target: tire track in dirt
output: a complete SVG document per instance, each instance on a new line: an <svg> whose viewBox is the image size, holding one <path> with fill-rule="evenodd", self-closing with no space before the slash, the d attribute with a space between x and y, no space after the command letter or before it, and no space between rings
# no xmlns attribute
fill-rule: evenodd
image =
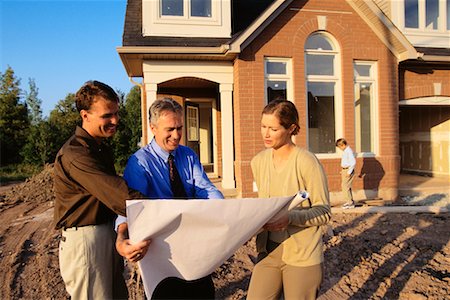
<svg viewBox="0 0 450 300"><path fill-rule="evenodd" d="M13 207L2 213L1 221L3 225L0 234L2 238L0 245L1 256L0 268L6 272L0 272L0 280L2 283L0 295L0 299L30 299L34 298L38 295L45 298L54 298L55 290L62 290L58 299L65 298L65 291L59 273L54 273L58 269L58 258L57 254L58 248L59 233L51 227L53 210L47 203L22 203L17 206Z"/></svg>

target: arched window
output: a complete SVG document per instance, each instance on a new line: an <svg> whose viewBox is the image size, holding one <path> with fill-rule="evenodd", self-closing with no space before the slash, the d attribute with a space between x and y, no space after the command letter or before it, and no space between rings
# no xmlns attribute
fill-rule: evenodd
<svg viewBox="0 0 450 300"><path fill-rule="evenodd" d="M337 126L337 119L336 115L337 107L337 91L340 74L338 60L339 60L337 47L328 34L321 32L317 32L309 36L305 44L305 60L308 114L308 144L309 150L315 153L336 153L335 141L338 134L337 129L341 128L341 125Z"/></svg>

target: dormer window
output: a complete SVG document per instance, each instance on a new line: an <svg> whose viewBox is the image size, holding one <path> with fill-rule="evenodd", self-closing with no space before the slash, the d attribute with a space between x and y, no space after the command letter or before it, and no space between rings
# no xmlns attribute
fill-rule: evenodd
<svg viewBox="0 0 450 300"><path fill-rule="evenodd" d="M405 28L415 28L417 29L422 28L428 30L438 30L440 26L439 25L439 20L444 18L440 12L440 7L442 7L444 13L445 9L445 2L439 3L439 0L428 0L424 1L414 0L405 0L405 7L404 11L405 15Z"/></svg>
<svg viewBox="0 0 450 300"><path fill-rule="evenodd" d="M161 17L170 16L175 16L179 17L188 18L193 17L208 18L212 17L212 5L211 0L160 0L160 11Z"/></svg>
<svg viewBox="0 0 450 300"><path fill-rule="evenodd" d="M214 37L229 38L231 35L231 0L141 0L143 3L143 36L188 37Z"/></svg>
<svg viewBox="0 0 450 300"><path fill-rule="evenodd" d="M425 47L436 47L447 48L450 43L450 0L397 0L391 2L391 19L404 34L414 46Z"/></svg>

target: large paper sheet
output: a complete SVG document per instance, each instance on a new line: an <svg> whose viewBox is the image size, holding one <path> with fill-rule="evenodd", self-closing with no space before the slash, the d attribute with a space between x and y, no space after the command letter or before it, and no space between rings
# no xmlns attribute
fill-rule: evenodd
<svg viewBox="0 0 450 300"><path fill-rule="evenodd" d="M210 274L225 261L234 254L236 250L260 230L262 226L270 220L275 220L281 211L291 209L308 197L307 193L299 194L295 197L269 198L268 199L254 198L219 200L148 200L144 199L127 201L127 213L130 239L132 243L147 239L152 239L147 253L139 264L146 294L149 299L159 282L168 277L176 277L187 280L195 280Z"/></svg>

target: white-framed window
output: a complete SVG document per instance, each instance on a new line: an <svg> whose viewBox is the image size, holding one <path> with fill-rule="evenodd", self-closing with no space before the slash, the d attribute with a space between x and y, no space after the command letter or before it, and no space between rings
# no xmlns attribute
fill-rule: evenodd
<svg viewBox="0 0 450 300"><path fill-rule="evenodd" d="M231 0L143 0L142 13L142 32L144 36L195 37L231 37Z"/></svg>
<svg viewBox="0 0 450 300"><path fill-rule="evenodd" d="M307 127L308 147L310 151L319 154L336 153L335 141L337 137L341 137L342 127L342 117L337 112L342 111L342 101L340 98L340 64L339 51L336 44L330 34L323 32L316 32L309 36L305 44L305 70L307 93L307 114L308 118Z"/></svg>
<svg viewBox="0 0 450 300"><path fill-rule="evenodd" d="M441 18L443 18L442 13L440 13L441 8L443 8L443 12L446 12L446 4L450 1L430 0L404 0L404 21L405 28L417 29L430 30L437 30L441 27L439 23ZM447 24L442 23L442 27Z"/></svg>
<svg viewBox="0 0 450 300"><path fill-rule="evenodd" d="M442 47L447 48L450 43L450 0L397 0L391 2L391 19L410 41L414 46L435 47Z"/></svg>
<svg viewBox="0 0 450 300"><path fill-rule="evenodd" d="M167 17L181 17L185 19L194 18L212 18L212 0L159 0L160 15L162 18Z"/></svg>
<svg viewBox="0 0 450 300"><path fill-rule="evenodd" d="M191 106L187 106L187 112L186 110L187 119L186 117L187 133L187 140L191 142L192 141L199 141L199 111L198 107Z"/></svg>
<svg viewBox="0 0 450 300"><path fill-rule="evenodd" d="M354 101L355 107L355 152L364 154L373 154L376 152L377 130L377 105L376 105L378 97L377 88L377 66L376 62L370 61L354 61L354 93L355 97Z"/></svg>
<svg viewBox="0 0 450 300"><path fill-rule="evenodd" d="M291 59L287 58L283 58L267 57L264 62L265 70L265 94L266 104L273 100L281 99L286 100L292 100L293 93L292 89L291 78Z"/></svg>

